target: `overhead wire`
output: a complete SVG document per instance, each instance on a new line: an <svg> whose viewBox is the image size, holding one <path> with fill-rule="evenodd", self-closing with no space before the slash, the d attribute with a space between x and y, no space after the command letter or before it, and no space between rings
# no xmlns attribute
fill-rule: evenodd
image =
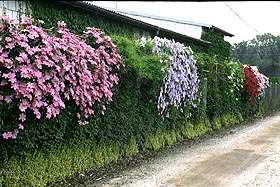
<svg viewBox="0 0 280 187"><path fill-rule="evenodd" d="M246 21L245 20L245 19L240 16L234 9L225 2L224 3L237 17L246 25L252 29L257 33L259 34L260 32L250 24Z"/></svg>
<svg viewBox="0 0 280 187"><path fill-rule="evenodd" d="M243 18L229 5L225 2L224 3L238 18L248 27L252 29L258 34L260 34L260 32L254 27L250 24ZM256 55L260 55L258 56L262 59L263 54L262 56L261 54L264 50L265 52L264 48L267 47L269 48L269 52L272 52L270 53L274 55L271 56L280 56L280 54L274 54L274 52L272 46L274 45L270 45L266 46L259 46L259 47L262 51L262 52L259 50L258 49L256 53L253 54ZM250 53L246 54L247 55L250 55L248 54ZM243 54L241 55L245 55L245 54ZM242 54L238 54L240 55Z"/></svg>

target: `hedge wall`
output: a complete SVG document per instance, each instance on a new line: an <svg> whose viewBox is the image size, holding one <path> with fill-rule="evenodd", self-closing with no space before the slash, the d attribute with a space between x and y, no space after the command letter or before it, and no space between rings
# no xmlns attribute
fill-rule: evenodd
<svg viewBox="0 0 280 187"><path fill-rule="evenodd" d="M15 184L33 186L38 185L44 185L48 182L52 182L66 177L77 172L100 167L124 157L133 155L140 151L156 151L183 139L193 139L205 133L211 129L209 121L207 120L205 107L202 101L198 103L198 109L186 109L191 111L196 115L188 121L185 113L181 113L174 108L171 112L171 116L168 120L163 120L158 113L156 106L156 98L162 81L161 68L158 57L152 54L148 54L144 51L138 50L134 42L124 37L116 36L112 39L117 45L126 66L119 74L120 79L119 84L114 91L113 101L108 108L104 115L97 113L90 120L90 124L83 127L78 126L75 116L76 112L71 103L67 103L67 107L59 117L51 120L39 121L28 119L23 133L16 139L8 141L1 140L1 170L2 174L0 180L7 186ZM6 114L1 113L1 115L11 115L11 112ZM40 172L37 171L39 167Z"/></svg>

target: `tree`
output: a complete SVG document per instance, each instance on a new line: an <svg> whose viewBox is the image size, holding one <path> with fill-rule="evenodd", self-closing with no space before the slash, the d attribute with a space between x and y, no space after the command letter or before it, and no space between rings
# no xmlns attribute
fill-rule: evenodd
<svg viewBox="0 0 280 187"><path fill-rule="evenodd" d="M266 33L262 35L257 35L254 39L246 41L243 41L232 46L231 51L231 57L237 59L242 63L244 64L255 65L259 67L260 71L268 76L280 76L280 36L275 36L270 33Z"/></svg>

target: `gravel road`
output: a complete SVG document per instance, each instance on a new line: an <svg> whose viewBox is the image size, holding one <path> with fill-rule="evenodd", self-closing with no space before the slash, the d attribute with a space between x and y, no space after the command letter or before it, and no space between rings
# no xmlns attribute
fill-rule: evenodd
<svg viewBox="0 0 280 187"><path fill-rule="evenodd" d="M192 145L186 144L179 145L158 157L147 161L138 167L123 171L108 179L99 181L94 184L86 186L107 186L150 187L196 186L198 187L225 186L238 186L242 187L249 186L271 186L280 187L280 114L260 120L256 123L234 129L232 133L222 137L214 137L207 140Z"/></svg>

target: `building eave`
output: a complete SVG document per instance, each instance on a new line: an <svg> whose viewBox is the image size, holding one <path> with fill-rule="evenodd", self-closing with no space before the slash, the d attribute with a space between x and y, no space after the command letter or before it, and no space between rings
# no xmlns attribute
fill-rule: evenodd
<svg viewBox="0 0 280 187"><path fill-rule="evenodd" d="M215 26L213 26L211 27L218 31L222 33L226 36L233 37L234 35L226 31Z"/></svg>

